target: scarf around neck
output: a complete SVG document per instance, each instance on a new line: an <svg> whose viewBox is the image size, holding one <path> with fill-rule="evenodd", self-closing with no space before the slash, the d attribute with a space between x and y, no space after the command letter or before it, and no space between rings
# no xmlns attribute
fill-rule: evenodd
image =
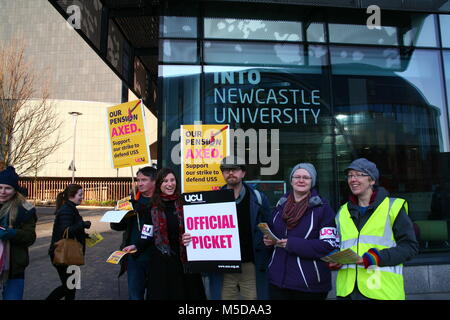
<svg viewBox="0 0 450 320"><path fill-rule="evenodd" d="M154 242L157 249L164 255L172 255L175 253L171 250L170 245L167 222L167 219L165 211L160 209L156 206L153 206L151 210L152 220L154 228ZM179 230L180 259L184 264L187 260L186 249L182 242L182 236L184 232L184 222L183 207L179 205L177 200L179 199L179 195L173 195L169 196L161 193L161 197L165 202L171 201L175 201L175 214L178 218Z"/></svg>
<svg viewBox="0 0 450 320"><path fill-rule="evenodd" d="M291 192L288 197L283 212L282 218L286 222L288 230L290 230L296 227L299 221L306 211L308 207L310 196L311 198L311 191L302 201L295 203L294 192Z"/></svg>

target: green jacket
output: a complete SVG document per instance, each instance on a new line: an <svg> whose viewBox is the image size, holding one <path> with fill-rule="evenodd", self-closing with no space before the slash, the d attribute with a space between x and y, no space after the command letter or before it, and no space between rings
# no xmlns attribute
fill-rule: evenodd
<svg viewBox="0 0 450 320"><path fill-rule="evenodd" d="M18 215L12 227L16 232L14 236L9 240L10 244L10 264L9 279L23 278L25 270L29 263L29 257L28 248L36 241L36 232L35 232L37 217L35 208L30 204L26 202L21 206L19 208Z"/></svg>

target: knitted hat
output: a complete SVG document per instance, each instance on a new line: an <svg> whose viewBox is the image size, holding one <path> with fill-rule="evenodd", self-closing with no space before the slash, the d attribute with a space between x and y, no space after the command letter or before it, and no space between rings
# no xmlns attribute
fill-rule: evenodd
<svg viewBox="0 0 450 320"><path fill-rule="evenodd" d="M317 173L315 168L313 164L309 163L298 163L292 170L290 176L290 181L292 181L292 178L296 170L301 169L303 169L307 171L311 177L312 178L312 182L311 187L315 187L316 183Z"/></svg>
<svg viewBox="0 0 450 320"><path fill-rule="evenodd" d="M0 184L4 184L12 186L15 190L19 190L20 188L18 184L19 177L16 173L14 167L10 166L8 166L5 170L1 171L0 172Z"/></svg>
<svg viewBox="0 0 450 320"><path fill-rule="evenodd" d="M375 182L377 182L379 178L379 172L375 164L375 163L372 162L364 158L360 158L355 160L349 165L345 171L346 173L350 170L354 170L362 172L369 175Z"/></svg>

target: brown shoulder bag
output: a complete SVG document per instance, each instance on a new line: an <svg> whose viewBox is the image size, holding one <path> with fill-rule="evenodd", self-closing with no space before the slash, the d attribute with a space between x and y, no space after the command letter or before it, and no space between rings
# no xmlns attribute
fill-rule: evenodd
<svg viewBox="0 0 450 320"><path fill-rule="evenodd" d="M84 265L84 261L83 246L76 239L72 239L68 238L68 228L66 228L63 235L62 239L54 243L55 248L54 253L53 264L58 265L78 265L76 266Z"/></svg>

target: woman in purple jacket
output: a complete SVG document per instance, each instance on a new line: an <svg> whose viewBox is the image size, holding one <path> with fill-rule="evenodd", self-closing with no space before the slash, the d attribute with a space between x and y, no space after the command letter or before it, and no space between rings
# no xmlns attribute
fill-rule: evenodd
<svg viewBox="0 0 450 320"><path fill-rule="evenodd" d="M314 188L316 181L317 174L313 165L309 163L300 163L294 167L290 175L290 180L292 187L292 191L284 195L279 201L269 222L270 230L281 240L273 241L266 236L264 238L265 245L274 247L272 258L269 264L269 275L270 287L269 291L271 299L294 300L302 299L311 300L325 300L331 287L331 273L326 263L319 259L340 247L335 224L335 213L324 198L320 197Z"/></svg>

